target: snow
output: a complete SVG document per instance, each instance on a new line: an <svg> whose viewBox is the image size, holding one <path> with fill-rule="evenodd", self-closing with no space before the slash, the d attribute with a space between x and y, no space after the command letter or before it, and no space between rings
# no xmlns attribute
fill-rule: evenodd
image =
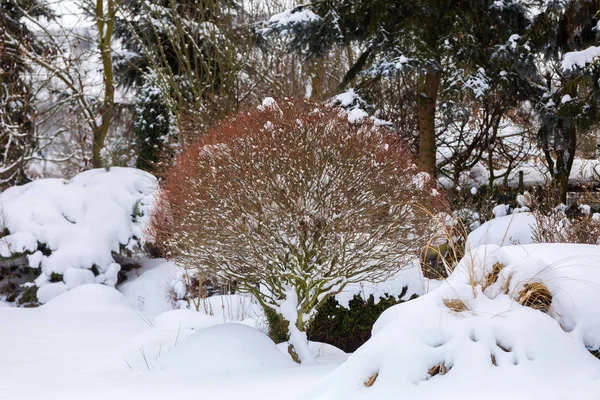
<svg viewBox="0 0 600 400"><path fill-rule="evenodd" d="M562 70L567 71L573 70L577 68L584 68L588 64L592 63L596 57L600 56L600 46L591 46L584 50L580 51L569 52L565 54L562 64Z"/></svg>
<svg viewBox="0 0 600 400"><path fill-rule="evenodd" d="M284 398L297 399L392 399L397 397L459 399L471 398L528 400L532 398L592 400L600 388L600 364L585 348L600 348L600 257L599 246L564 244L532 244L506 246L484 245L473 250L459 263L451 277L422 297L387 309L375 324L372 338L351 356L325 343L307 342L316 364L299 366L291 361L286 343L275 345L264 333L245 323L227 323L233 319L252 319L247 311L255 305L244 296L220 296L209 299L214 315L183 309L166 311L165 289L179 270L174 264L161 260L144 261L141 268L129 272L127 282L119 286L123 293L107 285L83 284L34 309L9 307L0 301L0 392L3 398L18 400L36 398L68 400L75 399L185 398L199 394L225 399L254 398L264 400ZM519 305L515 300L525 284L532 281L545 283L554 297L548 314ZM499 222L515 217L513 224L523 225L527 212L494 219L487 230L497 237L504 228ZM408 270L387 285L400 289L404 282L423 283L417 272ZM451 311L443 301L458 298L466 305L467 311ZM487 276L497 262L504 265L495 282L487 285ZM442 362L449 370L446 375L428 376L429 369ZM291 319L296 313L293 300L283 306ZM371 388L363 385L375 372L379 373Z"/></svg>
<svg viewBox="0 0 600 400"><path fill-rule="evenodd" d="M69 268L63 276L64 282L69 290L85 284L89 284L94 283L94 274L89 270L79 269L73 268Z"/></svg>
<svg viewBox="0 0 600 400"><path fill-rule="evenodd" d="M295 352L298 356L302 364L309 365L316 363L315 356L310 350L306 332L300 331L296 324L298 317L298 298L294 288L288 288L285 293L285 299L281 303L277 311L288 324L289 336L289 344L293 346Z"/></svg>
<svg viewBox="0 0 600 400"><path fill-rule="evenodd" d="M600 249L596 246L576 245L539 244L535 245L498 247L493 245L480 247L463 259L449 279L437 289L413 301L397 305L385 311L374 326L372 338L339 367L308 392L305 399L393 399L398 397L431 399L435 398L452 399L478 398L493 399L595 399L600 388L600 363L584 348L594 343L585 341L600 337L597 324L600 320L595 305L600 298L596 285L600 276ZM518 304L514 298L525 282L543 280L552 292L554 300L548 314ZM496 261L505 264L496 282L486 286L486 277ZM442 364L448 373L431 376L430 369ZM450 309L448 300L460 301L464 309ZM376 373L377 377L369 388L364 384ZM575 272L577 279L565 279Z"/></svg>
<svg viewBox="0 0 600 400"><path fill-rule="evenodd" d="M200 300L199 312L219 318L226 322L238 322L258 328L266 331L266 323L263 309L252 296L248 295L232 294L234 295L217 295L206 298Z"/></svg>
<svg viewBox="0 0 600 400"><path fill-rule="evenodd" d="M421 295L428 291L430 281L423 276L419 260L413 260L394 277L387 281L379 283L373 283L365 282L358 284L348 284L343 291L334 297L341 307L349 308L349 302L353 299L355 295L360 295L365 301L373 294L375 305L379 302L381 298L387 295L397 297L401 294L406 287L406 292L402 299L407 301L413 294Z"/></svg>
<svg viewBox="0 0 600 400"><path fill-rule="evenodd" d="M509 206L504 204L500 204L500 205L495 206L492 211L493 214L495 218L506 216L508 213Z"/></svg>
<svg viewBox="0 0 600 400"><path fill-rule="evenodd" d="M311 353L315 355L316 362L319 364L341 364L347 359L349 355L336 347L326 343L310 341L308 345ZM292 359L288 352L288 342L278 343L277 346L281 352L287 356L290 360Z"/></svg>
<svg viewBox="0 0 600 400"><path fill-rule="evenodd" d="M112 310L116 308L123 309L129 309L128 305L122 294L115 290L104 285L94 284L90 284L81 286L75 289L53 299L43 306L43 310L56 310L63 311L67 310L83 312Z"/></svg>
<svg viewBox="0 0 600 400"><path fill-rule="evenodd" d="M271 16L269 20L270 23L276 23L280 26L284 26L294 24L303 24L311 22L320 21L321 19L320 17L310 10L307 9L303 10L287 10L281 13Z"/></svg>
<svg viewBox="0 0 600 400"><path fill-rule="evenodd" d="M70 180L54 179L41 179L22 186L9 188L0 194L0 217L10 234L0 239L0 256L5 257L20 253L31 253L30 264L41 267L41 276L37 281L39 286L44 285L53 273L68 276L67 288L71 289L81 284L89 283L89 274L73 271L79 269L90 269L95 265L100 274L95 277L96 282L114 286L120 266L114 262L112 253L120 253L122 245L133 252L142 241L144 224L149 216L157 180L150 174L131 168L112 168L108 170L96 169L83 172ZM63 290L61 285L46 286L41 297L46 301ZM43 245L50 251L50 255L44 257L38 250L38 243Z"/></svg>
<svg viewBox="0 0 600 400"><path fill-rule="evenodd" d="M513 188L519 187L519 172L523 172L523 186L526 187L545 185L552 181L547 168L539 158L537 162L528 163L512 170L508 176L507 185ZM595 159L589 159L575 158L572 167L569 178L569 184L575 185L580 184L588 185L592 183L598 183L598 176L600 173L600 161ZM476 165L470 170L463 173L460 180L460 185L477 187L484 186L489 184L489 172L483 165ZM452 182L441 178L440 183L445 187L452 187ZM501 176L506 173L505 169L494 170L495 176Z"/></svg>
<svg viewBox="0 0 600 400"><path fill-rule="evenodd" d="M355 108L348 112L348 121L353 124L362 122L364 119L368 117L368 113L367 113L363 110L359 108Z"/></svg>
<svg viewBox="0 0 600 400"><path fill-rule="evenodd" d="M64 293L68 291L69 289L66 284L62 282L46 283L44 281L44 285L38 289L37 294L38 299L42 304L47 302L51 300L57 296ZM35 283L39 286L38 282Z"/></svg>
<svg viewBox="0 0 600 400"><path fill-rule="evenodd" d="M327 364L310 367L298 367L291 361L262 333L247 326L238 324L224 325L218 318L187 310L174 310L153 317L133 308L126 297L113 288L102 285L93 284L80 286L55 298L39 308L5 307L6 303L0 302L0 359L0 399L25 400L40 398L52 400L99 399L143 399L188 398L201 394L206 397L225 399L252 398L267 400L281 398L281 393L290 393L289 399L295 397L341 362L340 354L326 347L329 362L333 362L337 353L338 364ZM146 368L142 353L146 355L147 362L156 362L164 369ZM140 276L146 276L145 288L150 291L148 273L152 268L146 264L147 270ZM157 353L161 355L157 360L152 358ZM151 352L156 345L156 353Z"/></svg>
<svg viewBox="0 0 600 400"><path fill-rule="evenodd" d="M130 271L127 276L127 280L118 287L119 291L125 296L131 306L137 310L152 315L157 315L173 308L173 302L169 297L169 292L172 283L180 269L174 263L166 261L162 259L155 260L145 260L142 264L141 268Z"/></svg>
<svg viewBox="0 0 600 400"><path fill-rule="evenodd" d="M573 99L570 95L566 94L561 98L561 104L564 104L569 102L573 100Z"/></svg>
<svg viewBox="0 0 600 400"><path fill-rule="evenodd" d="M190 336L161 359L162 370L179 374L205 375L219 373L244 372L253 372L266 369L283 368L292 368L298 366L292 360L288 359L266 335L255 329L242 324L231 323L233 324L223 324L204 329ZM198 360L208 360L198 364Z"/></svg>
<svg viewBox="0 0 600 400"><path fill-rule="evenodd" d="M532 242L533 236L532 230L536 222L535 217L530 213L512 213L514 214L497 217L483 224L468 235L467 244L467 248L474 249L479 246L487 244L492 244L500 246L505 246L513 244L528 244Z"/></svg>
<svg viewBox="0 0 600 400"><path fill-rule="evenodd" d="M338 103L343 107L348 107L354 103L359 97L355 92L354 89L349 89L347 91L337 95L335 98Z"/></svg>

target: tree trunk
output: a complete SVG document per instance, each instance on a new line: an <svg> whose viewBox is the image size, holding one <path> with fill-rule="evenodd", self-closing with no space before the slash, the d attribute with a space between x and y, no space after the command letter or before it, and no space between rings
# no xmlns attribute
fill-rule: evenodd
<svg viewBox="0 0 600 400"><path fill-rule="evenodd" d="M289 327L289 335L290 333L288 351L294 360L304 365L316 364L315 358L311 351L310 352L309 344L306 332L306 327L302 319L303 314L299 311L296 323L290 322ZM294 357L296 354L297 360Z"/></svg>
<svg viewBox="0 0 600 400"><path fill-rule="evenodd" d="M104 0L96 0L96 15L99 38L99 48L103 67L104 91L104 99L100 110L101 116L101 124L93 131L93 144L92 165L95 169L103 167L103 162L101 158L101 151L104 147L105 140L113 114L114 108L114 76L112 66L111 44L114 27L115 15L115 9L114 0L106 0L106 11L104 7Z"/></svg>
<svg viewBox="0 0 600 400"><path fill-rule="evenodd" d="M435 123L436 103L441 79L441 75L438 71L428 70L424 76L420 76L418 82L418 91L419 99L418 106L419 128L420 139L419 140L419 157L420 167L426 172L435 178L436 156L436 140Z"/></svg>

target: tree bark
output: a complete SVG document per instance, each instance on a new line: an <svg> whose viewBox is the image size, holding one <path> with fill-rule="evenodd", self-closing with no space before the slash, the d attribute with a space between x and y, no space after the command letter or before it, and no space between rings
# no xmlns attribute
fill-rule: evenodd
<svg viewBox="0 0 600 400"><path fill-rule="evenodd" d="M441 78L440 72L431 70L428 70L425 74L419 77L418 84L418 93L419 97L418 104L419 130L420 137L419 140L419 162L422 169L433 177L435 176L436 158L436 142L435 121L436 105Z"/></svg>
<svg viewBox="0 0 600 400"><path fill-rule="evenodd" d="M104 0L96 0L96 16L99 35L99 46L101 59L103 67L104 81L104 99L100 110L101 116L101 124L93 131L93 142L92 165L95 169L103 167L103 162L101 158L101 151L104 147L105 140L112 118L114 110L114 76L112 66L112 61L111 46L114 27L115 15L115 7L114 0L106 0L106 11L104 8Z"/></svg>

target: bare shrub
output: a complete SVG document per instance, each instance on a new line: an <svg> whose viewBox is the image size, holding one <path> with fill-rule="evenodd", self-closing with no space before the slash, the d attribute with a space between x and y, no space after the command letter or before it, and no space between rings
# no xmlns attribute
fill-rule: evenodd
<svg viewBox="0 0 600 400"><path fill-rule="evenodd" d="M418 255L435 226L422 206L437 211L442 199L433 189L427 175L417 170L406 147L400 139L369 122L353 126L338 109L309 102L284 100L279 105L269 98L256 111L240 114L213 128L179 157L175 165L166 175L153 225L154 240L165 245L165 252L181 265L198 269L208 276L218 275L237 281L239 291L252 293L263 307L273 309L289 322L290 340L302 362L311 361L305 333L318 307L350 283L385 281L407 265L409 257Z"/></svg>
<svg viewBox="0 0 600 400"><path fill-rule="evenodd" d="M533 241L539 243L563 243L600 244L600 215L596 214L590 215L589 209L584 206L579 209L585 212L580 212L570 213L561 206L549 213L535 212L534 214L536 222L533 228Z"/></svg>

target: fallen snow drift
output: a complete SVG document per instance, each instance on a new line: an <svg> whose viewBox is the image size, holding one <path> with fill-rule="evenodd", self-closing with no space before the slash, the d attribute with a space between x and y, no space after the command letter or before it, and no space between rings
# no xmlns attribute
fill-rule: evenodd
<svg viewBox="0 0 600 400"><path fill-rule="evenodd" d="M95 282L115 286L120 266L114 262L112 252L119 253L122 247L133 252L140 244L143 226L149 216L157 181L152 175L136 169L115 167L109 170L97 169L86 171L69 180L57 179L43 179L21 186L10 188L0 194L0 218L9 234L0 239L0 257L6 258L25 253L28 257L30 267L40 268L40 275L35 282L38 287L38 299L43 303L60 294L79 285ZM63 275L63 281L50 283L51 274ZM90 271L95 266L96 272Z"/></svg>
<svg viewBox="0 0 600 400"><path fill-rule="evenodd" d="M600 314L597 306L600 302L600 247L585 245L538 244L522 246L481 246L463 259L449 279L437 289L415 300L392 307L384 312L373 328L373 337L306 395L311 399L355 399L434 398L455 399L474 398L497 399L595 399L600 388L600 362L585 349L600 345ZM553 301L548 314L519 304L514 300L526 283L542 281L553 293ZM495 264L504 265L494 280L489 278Z"/></svg>

